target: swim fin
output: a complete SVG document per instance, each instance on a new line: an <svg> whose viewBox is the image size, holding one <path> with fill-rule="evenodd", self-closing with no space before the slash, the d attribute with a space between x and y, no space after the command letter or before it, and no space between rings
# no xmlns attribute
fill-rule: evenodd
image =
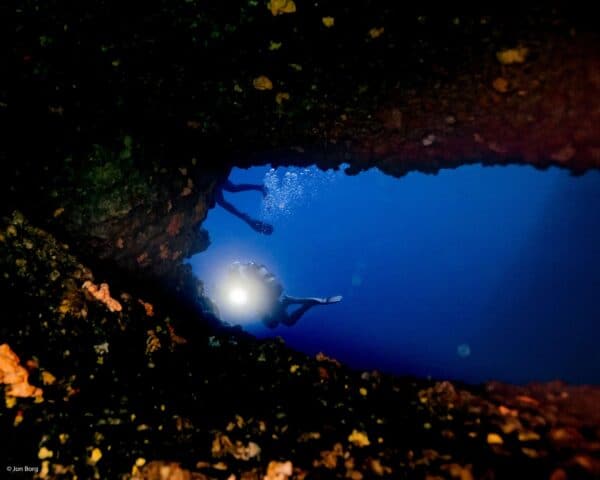
<svg viewBox="0 0 600 480"><path fill-rule="evenodd" d="M325 304L329 304L338 303L343 299L343 296L339 295L338 296L334 296L326 298L325 300Z"/></svg>
<svg viewBox="0 0 600 480"><path fill-rule="evenodd" d="M341 296L334 296L330 297L312 298L310 300L314 301L316 305L326 305L340 302L341 301L343 297Z"/></svg>

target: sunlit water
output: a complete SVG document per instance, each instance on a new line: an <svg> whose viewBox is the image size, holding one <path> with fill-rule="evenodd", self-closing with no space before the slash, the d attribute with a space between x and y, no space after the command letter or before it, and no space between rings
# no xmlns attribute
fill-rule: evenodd
<svg viewBox="0 0 600 480"><path fill-rule="evenodd" d="M311 309L295 327L270 330L250 315L232 315L223 307L224 320L239 324L259 337L282 336L291 346L311 354L323 351L358 368L475 381L497 379L515 382L557 379L600 384L600 172L591 172L579 178L557 169L542 171L520 166L500 167L468 166L431 175L412 173L398 180L374 170L352 177L340 172L293 168L273 170L266 166L232 172L231 181L241 183L265 183L270 191L265 199L257 191L224 195L238 208L275 226L273 236L260 235L219 207L210 211L205 225L213 245L191 260L195 272L205 283L210 294L216 293L223 270L234 260L262 262L279 277L290 295L344 295L343 303Z"/></svg>

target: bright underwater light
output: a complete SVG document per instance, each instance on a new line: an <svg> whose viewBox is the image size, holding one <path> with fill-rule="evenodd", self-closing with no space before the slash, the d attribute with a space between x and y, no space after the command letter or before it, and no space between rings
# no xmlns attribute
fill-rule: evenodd
<svg viewBox="0 0 600 480"><path fill-rule="evenodd" d="M225 318L246 322L250 319L263 314L273 308L272 303L272 299L268 292L261 283L255 279L246 277L239 277L233 278L229 275L225 275L220 279L215 300L221 313L225 314Z"/></svg>
<svg viewBox="0 0 600 480"><path fill-rule="evenodd" d="M232 288L229 292L228 298L231 303L235 306L245 306L248 302L248 291L243 288L237 286Z"/></svg>

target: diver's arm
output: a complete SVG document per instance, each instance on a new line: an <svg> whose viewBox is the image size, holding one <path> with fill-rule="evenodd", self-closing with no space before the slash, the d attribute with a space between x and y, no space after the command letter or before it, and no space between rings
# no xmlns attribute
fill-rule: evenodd
<svg viewBox="0 0 600 480"><path fill-rule="evenodd" d="M227 201L224 197L221 188L216 193L215 201L226 210L230 213L234 215L242 220L247 224L254 230L261 234L270 235L273 231L273 227L269 224L253 219L248 215L244 213L239 210L232 204Z"/></svg>
<svg viewBox="0 0 600 480"><path fill-rule="evenodd" d="M222 184L222 189L229 192L256 191L262 192L264 196L266 193L266 189L263 185L253 184L235 184L228 180L227 180Z"/></svg>

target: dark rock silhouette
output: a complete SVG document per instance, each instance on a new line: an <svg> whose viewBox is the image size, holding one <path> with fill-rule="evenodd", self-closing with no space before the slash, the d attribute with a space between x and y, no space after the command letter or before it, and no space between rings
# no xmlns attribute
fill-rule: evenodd
<svg viewBox="0 0 600 480"><path fill-rule="evenodd" d="M518 387L496 383L476 387L412 378L394 377L377 372L355 372L322 353L313 358L289 349L281 340L259 341L241 331L216 325L209 329L175 305L142 294L137 284L126 285L114 278L98 278L51 235L29 224L19 212L0 225L0 289L11 294L3 297L4 319L0 327L0 336L27 369L31 388L39 393L17 396L11 388L3 391L6 403L0 410L0 426L12 439L3 446L3 466L33 465L40 468L40 478L142 478L146 479L209 478L277 478L276 473L291 472L295 478L369 478L373 477L466 478L594 478L600 473L598 415L600 387L575 387L556 382ZM106 280L102 295L88 286Z"/></svg>
<svg viewBox="0 0 600 480"><path fill-rule="evenodd" d="M307 358L277 342L260 342L220 324L203 295L202 284L181 261L210 245L201 223L215 203L216 187L234 167L270 162L335 168L349 162L349 175L374 166L395 177L413 170L432 172L468 163L558 165L576 174L600 166L599 45L594 15L574 3L469 8L457 3L443 7L427 2L404 6L395 1L305 2L286 0L223 2L148 2L142 8L120 2L91 0L82 3L28 1L16 10L16 33L9 62L12 75L0 79L0 116L10 128L0 149L0 186L3 192L0 258L4 311L0 337L28 368L30 385L44 389L44 401L9 398L0 411L2 430L10 440L2 457L13 466L39 463L41 478L119 478L124 474L139 478L240 478L330 477L598 478L598 388L555 385L469 387L353 372L329 360ZM106 309L110 298L120 303L121 311Z"/></svg>

